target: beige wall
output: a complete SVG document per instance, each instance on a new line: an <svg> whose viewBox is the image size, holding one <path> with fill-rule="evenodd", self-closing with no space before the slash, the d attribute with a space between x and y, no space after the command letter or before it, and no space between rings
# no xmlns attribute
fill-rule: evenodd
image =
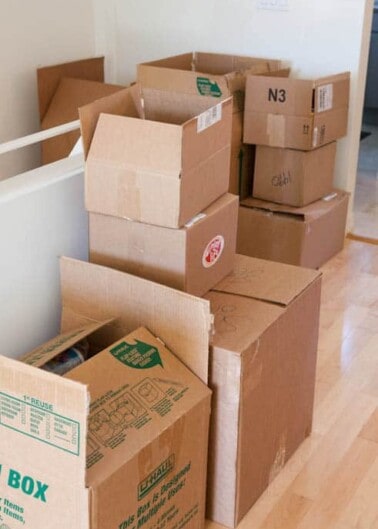
<svg viewBox="0 0 378 529"><path fill-rule="evenodd" d="M38 131L39 125L35 71L37 67L92 56L95 50L95 43L93 11L93 0L0 0L0 143ZM0 179L10 176L34 167L39 164L39 146L20 150L0 157Z"/></svg>

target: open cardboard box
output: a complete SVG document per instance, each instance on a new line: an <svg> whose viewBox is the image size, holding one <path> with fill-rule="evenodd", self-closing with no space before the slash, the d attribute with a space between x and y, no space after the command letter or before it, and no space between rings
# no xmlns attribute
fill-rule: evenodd
<svg viewBox="0 0 378 529"><path fill-rule="evenodd" d="M86 168L86 207L91 212L114 216L172 228L179 228L204 209L227 191L229 178L231 138L232 99L227 99L216 103L213 98L147 89L142 90L139 84L80 108L80 114L84 150L87 157Z"/></svg>
<svg viewBox="0 0 378 529"><path fill-rule="evenodd" d="M211 418L209 457L208 499L207 518L226 526L235 527L279 472L304 439L311 433L318 336L321 274L316 271L237 255L234 271L204 297L211 302L211 309L215 316L215 332L211 348L209 384L213 392L213 412Z"/></svg>
<svg viewBox="0 0 378 529"><path fill-rule="evenodd" d="M50 356L87 335L106 349L62 378L24 363L0 356L0 393L1 521L7 525L21 524L28 529L106 528L170 527L176 523L198 528L203 526L206 471L206 455L210 392L155 336L160 336L206 382L207 374L210 316L208 302L127 274L71 259L63 259L61 263L63 308L62 313L62 336L27 356L29 364L41 365L44 353ZM141 323L153 331L138 328Z"/></svg>
<svg viewBox="0 0 378 529"><path fill-rule="evenodd" d="M195 217L181 229L174 229L151 225L101 214L89 213L89 243L90 261L121 270L173 287L191 294L201 296L233 270L236 243L237 221L239 205L238 197L226 193L200 214Z"/></svg>
<svg viewBox="0 0 378 529"><path fill-rule="evenodd" d="M95 100L118 91L124 87L104 83L104 57L99 57L39 68L37 72L37 78L41 129L44 130L73 121L78 119L78 108ZM68 156L78 140L80 135L79 129L65 134L42 141L42 164L48 164Z"/></svg>
<svg viewBox="0 0 378 529"><path fill-rule="evenodd" d="M259 74L275 72L283 67L280 60L195 51L154 61L142 63L137 66L137 78L142 87L166 91L173 91L188 94L210 96L220 99L233 96L232 144L229 192L241 195L242 199L248 194L245 188L248 174L252 164L253 152L250 146L242 143L243 132L242 128L243 124L244 97L246 78L246 74Z"/></svg>
<svg viewBox="0 0 378 529"><path fill-rule="evenodd" d="M298 79L267 75L247 75L244 117L244 142L250 144L263 145L304 150L310 150L331 142L346 135L347 131L350 81L350 72L346 72L335 75L311 80Z"/></svg>
<svg viewBox="0 0 378 529"><path fill-rule="evenodd" d="M237 252L243 255L317 269L342 249L344 244L349 194L340 190L333 190L332 193L306 206L300 208L283 205L252 198L248 198L242 201L239 208L237 246Z"/></svg>

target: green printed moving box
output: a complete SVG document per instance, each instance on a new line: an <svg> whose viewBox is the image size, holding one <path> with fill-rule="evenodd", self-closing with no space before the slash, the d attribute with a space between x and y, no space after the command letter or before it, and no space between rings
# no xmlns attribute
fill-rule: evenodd
<svg viewBox="0 0 378 529"><path fill-rule="evenodd" d="M39 527L60 527L121 529L202 527L204 522L207 447L211 391L194 375L145 328L140 328L61 377L9 360L8 382L0 393L1 425L18 434L9 450L16 450L29 439L39 439L39 454L33 449L5 455L1 467L1 520L12 529L22 527L34 529L39 519ZM44 388L44 399L33 398L37 390L23 392L33 383ZM39 458L50 459L50 472L38 471ZM62 505L64 505L64 525L60 525Z"/></svg>
<svg viewBox="0 0 378 529"><path fill-rule="evenodd" d="M62 335L19 361L0 356L0 527L12 529L158 529L203 528L208 428L210 408L210 392L204 383L198 378L154 336L159 335L182 360L206 382L207 376L210 313L208 302L158 284L111 269L70 259L62 259L61 264L62 290ZM86 336L102 348L99 353L62 377L37 368L64 346L70 346Z"/></svg>

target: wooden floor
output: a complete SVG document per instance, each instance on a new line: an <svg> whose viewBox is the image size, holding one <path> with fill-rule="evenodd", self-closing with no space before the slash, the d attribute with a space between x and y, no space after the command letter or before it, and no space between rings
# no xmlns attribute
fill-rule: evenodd
<svg viewBox="0 0 378 529"><path fill-rule="evenodd" d="M239 525L239 529L378 529L378 246L347 240L344 251L323 267L323 285L313 434L300 448L264 494ZM208 522L206 529L217 529L217 524Z"/></svg>

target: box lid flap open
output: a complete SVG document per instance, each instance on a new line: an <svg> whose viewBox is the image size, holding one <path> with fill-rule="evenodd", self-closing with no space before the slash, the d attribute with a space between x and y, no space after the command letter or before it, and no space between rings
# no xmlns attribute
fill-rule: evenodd
<svg viewBox="0 0 378 529"><path fill-rule="evenodd" d="M100 114L102 113L127 116L132 117L143 117L143 110L141 100L141 87L137 84L119 91L109 96L97 100L89 104L79 108L79 114L81 125L81 131L85 157L87 157Z"/></svg>
<svg viewBox="0 0 378 529"><path fill-rule="evenodd" d="M62 332L70 331L70 315L73 311L98 321L108 318L117 318L114 323L106 326L102 331L106 337L107 343L114 342L142 325L148 327L153 334L160 337L170 350L176 354L201 380L207 383L208 369L209 339L212 323L209 302L165 286L122 272L101 266L68 258L61 258L62 318Z"/></svg>

